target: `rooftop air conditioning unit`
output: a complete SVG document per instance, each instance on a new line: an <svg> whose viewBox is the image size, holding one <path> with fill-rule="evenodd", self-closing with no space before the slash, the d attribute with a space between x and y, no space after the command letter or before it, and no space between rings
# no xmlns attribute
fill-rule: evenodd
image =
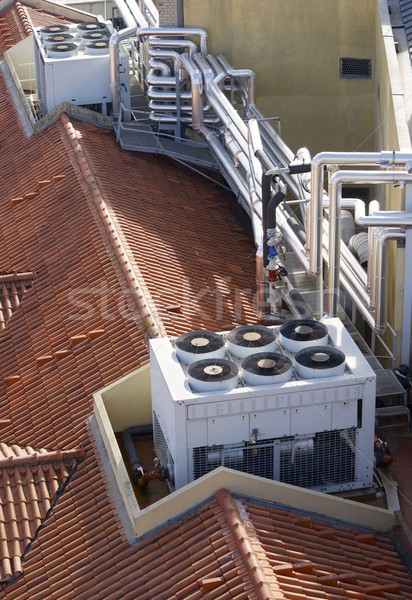
<svg viewBox="0 0 412 600"><path fill-rule="evenodd" d="M375 374L339 319L326 319L320 322L303 320L291 321L279 327L246 326L222 333L196 331L174 338L151 340L151 382L155 449L162 465L168 468L173 488L178 489L221 465L245 472L320 491L333 492L370 487L373 479L373 446L375 415Z"/></svg>
<svg viewBox="0 0 412 600"><path fill-rule="evenodd" d="M111 102L109 40L112 31L106 23L90 22L71 27L64 25L52 25L34 30L34 48L36 72L37 90L43 116L60 103L67 102L82 106L100 106L103 113L107 113Z"/></svg>

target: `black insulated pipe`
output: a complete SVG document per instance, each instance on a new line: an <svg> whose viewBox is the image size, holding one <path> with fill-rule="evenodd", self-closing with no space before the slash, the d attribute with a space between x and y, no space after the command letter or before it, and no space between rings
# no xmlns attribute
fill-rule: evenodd
<svg viewBox="0 0 412 600"><path fill-rule="evenodd" d="M289 174L298 174L311 172L311 164L305 164L295 165L291 164L290 166L289 164Z"/></svg>
<svg viewBox="0 0 412 600"><path fill-rule="evenodd" d="M149 425L144 425L129 427L122 432L122 442L131 467L131 478L134 484L137 485L139 480L144 474L146 472L141 463L135 447L135 439L143 440L153 438L153 427L150 423Z"/></svg>

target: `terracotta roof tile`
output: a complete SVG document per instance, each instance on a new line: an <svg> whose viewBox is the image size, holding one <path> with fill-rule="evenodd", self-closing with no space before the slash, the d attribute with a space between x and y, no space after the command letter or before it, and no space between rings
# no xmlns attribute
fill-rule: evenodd
<svg viewBox="0 0 412 600"><path fill-rule="evenodd" d="M79 450L71 451L49 451L42 449L35 451L30 446L22 447L0 443L0 543L1 547L0 582L9 581L22 575L23 569L22 562L37 536L39 529L49 516L51 510L57 502L75 471L79 462L83 457L83 452Z"/></svg>
<svg viewBox="0 0 412 600"><path fill-rule="evenodd" d="M355 539L355 532L312 520L310 529L293 522L299 516L226 497L234 506L231 518L216 498L207 502L185 522L174 523L132 548L127 541L109 493L104 469L87 421L92 413L92 393L148 362L147 337L159 331L175 336L191 329L224 329L223 325L254 322L254 247L246 218L231 196L212 183L163 158L121 152L112 134L82 123L73 123L66 115L36 137L26 139L11 101L0 102L0 167L2 190L0 205L0 237L3 272L36 272L36 281L0 336L2 417L11 421L1 429L6 453L14 440L37 447L58 448L84 447L85 460L24 561L23 575L0 589L5 600L36 599L68 600L124 598L143 599L250 598L263 597L261 582L270 586L272 598L334 598L366 598L365 586L378 585L389 594L390 576L399 587L399 599L408 600L410 581L390 541L376 535L374 546ZM10 454L12 467L2 469L7 486L17 485L20 501L3 505L4 521L0 520L1 570L19 574L22 546L43 521L74 459L64 454L46 465L38 462L42 455L30 451L31 464L21 463L17 448ZM42 26L58 20L52 15L15 3L0 14L0 58L8 45L26 36L31 26ZM222 582L213 590L204 591L205 579ZM232 533L241 514L242 539ZM290 563L293 567L279 574L275 567ZM0 76L2 99L7 97L4 81ZM31 478L23 485L22 467ZM313 569L302 568L304 560L314 565ZM386 571L379 567L379 559L389 565ZM325 544L336 540L337 551ZM10 517L20 505L22 515ZM332 534L316 535L331 528Z"/></svg>

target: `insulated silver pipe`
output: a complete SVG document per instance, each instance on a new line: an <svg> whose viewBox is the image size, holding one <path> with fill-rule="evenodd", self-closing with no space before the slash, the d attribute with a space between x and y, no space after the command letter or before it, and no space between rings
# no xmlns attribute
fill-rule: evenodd
<svg viewBox="0 0 412 600"><path fill-rule="evenodd" d="M197 51L196 43L190 40L172 39L159 38L153 37L155 38L149 38L148 42L150 48L156 48L160 49L164 48L171 49L177 48L178 49L187 49L190 56Z"/></svg>
<svg viewBox="0 0 412 600"><path fill-rule="evenodd" d="M190 37L200 37L200 50L201 54L206 55L207 53L207 33L205 30L198 28L174 28L170 27L154 28L143 27L138 30L137 34L137 38L156 37L154 36L167 38L175 36Z"/></svg>
<svg viewBox="0 0 412 600"><path fill-rule="evenodd" d="M253 70L247 69L234 69L223 55L219 55L217 59L223 68L227 75L233 78L246 78L249 82L247 90L247 97L248 105L255 105L255 84L256 76Z"/></svg>
<svg viewBox="0 0 412 600"><path fill-rule="evenodd" d="M399 181L412 182L412 175L404 171L337 171L330 177L330 187L329 200L330 204L329 225L329 264L327 285L328 291L328 303L327 310L330 317L337 316L338 306L338 299L340 264L340 227L342 183L390 183ZM382 212L360 218L358 215L358 223L368 227L395 226L412 226L412 215L408 213L397 212L392 214L388 212Z"/></svg>
<svg viewBox="0 0 412 600"><path fill-rule="evenodd" d="M169 66L165 63L157 60L153 58L150 58L149 62L149 66L154 70L160 71L162 75L166 77L170 76L171 72L171 70ZM150 72L149 75L150 77Z"/></svg>
<svg viewBox="0 0 412 600"><path fill-rule="evenodd" d="M398 229L383 229L376 234L377 242L376 246L375 287L376 296L375 299L375 331L379 334L383 334L385 328L386 310L387 271L387 243L392 240L405 240L406 234Z"/></svg>
<svg viewBox="0 0 412 600"><path fill-rule="evenodd" d="M308 234L308 246L310 250L310 256L311 274L314 276L320 275L322 268L321 248L322 244L320 239L321 233L323 183L323 170L326 165L365 165L387 167L394 165L407 165L412 159L412 153L388 152L366 153L353 153L323 152L316 155L312 158L311 181L311 200L310 223Z"/></svg>
<svg viewBox="0 0 412 600"><path fill-rule="evenodd" d="M115 0L115 3L124 22L128 28L134 27L134 31L133 33L134 35L138 27L138 24L131 11L129 7L124 0ZM117 32L121 36L125 30Z"/></svg>
<svg viewBox="0 0 412 600"><path fill-rule="evenodd" d="M130 38L136 36L136 24L135 24L121 31L113 33L110 39L109 47L110 57L110 87L112 95L112 114L113 120L117 120L120 108L120 97L119 74L119 45L122 41Z"/></svg>

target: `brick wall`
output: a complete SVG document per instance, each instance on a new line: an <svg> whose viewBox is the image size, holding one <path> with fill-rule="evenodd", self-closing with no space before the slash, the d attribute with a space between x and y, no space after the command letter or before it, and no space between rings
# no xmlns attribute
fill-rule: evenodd
<svg viewBox="0 0 412 600"><path fill-rule="evenodd" d="M159 11L160 21L160 27L176 27L178 19L177 12L177 0L154 0L154 2Z"/></svg>

